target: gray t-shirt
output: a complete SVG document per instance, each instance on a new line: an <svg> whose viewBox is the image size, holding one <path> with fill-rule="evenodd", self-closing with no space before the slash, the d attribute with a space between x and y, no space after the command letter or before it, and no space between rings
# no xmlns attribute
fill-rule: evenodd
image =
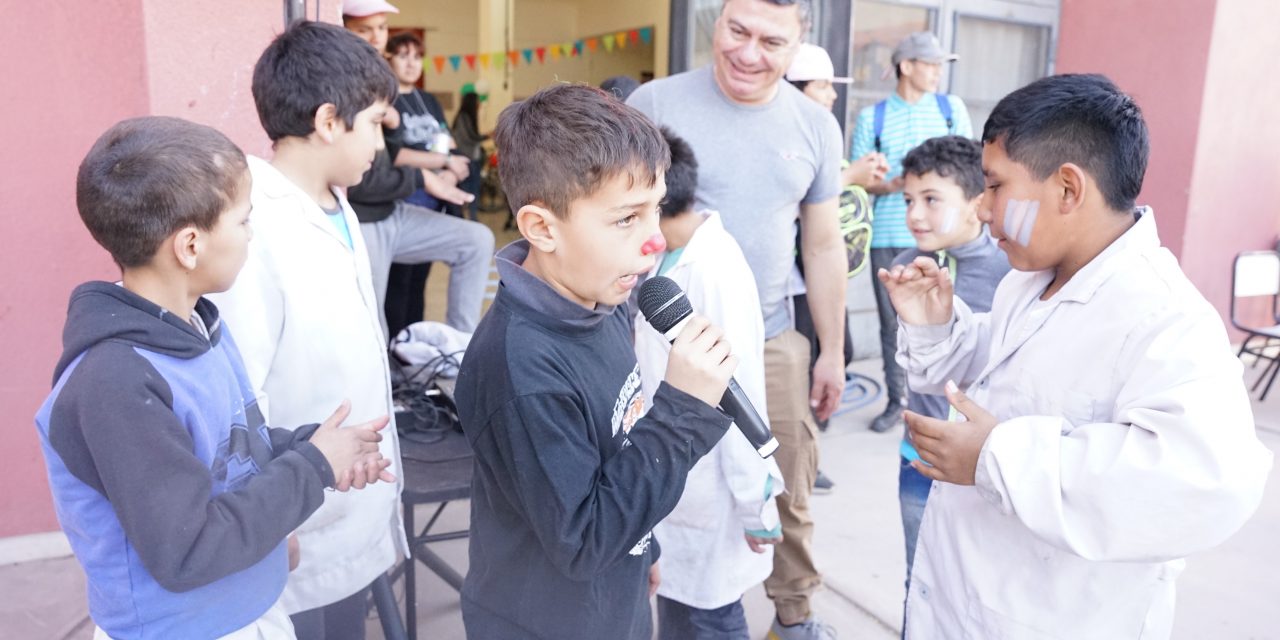
<svg viewBox="0 0 1280 640"><path fill-rule="evenodd" d="M729 100L716 85L710 66L643 84L626 102L688 141L699 162L696 208L720 210L725 227L741 246L754 276L760 297L767 339L793 326L785 287L795 259L795 224L801 204L814 204L837 197L840 189L840 163L843 138L834 116L789 84L780 81L776 97L766 105L744 107Z"/></svg>

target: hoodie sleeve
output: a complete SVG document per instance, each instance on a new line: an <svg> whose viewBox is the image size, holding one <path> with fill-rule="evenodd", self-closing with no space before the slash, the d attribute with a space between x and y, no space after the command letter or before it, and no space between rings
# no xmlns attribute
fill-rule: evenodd
<svg viewBox="0 0 1280 640"><path fill-rule="evenodd" d="M346 195L350 202L361 204L382 204L406 198L424 185L420 171L412 167L395 167L392 158L386 150L377 152L371 167L364 175L360 183L349 188Z"/></svg>
<svg viewBox="0 0 1280 640"><path fill-rule="evenodd" d="M214 496L211 469L194 454L196 443L173 409L173 391L155 368L128 346L108 343L92 348L69 378L53 409L48 435L52 446L74 476L106 497L113 507L126 536L149 572L163 588L179 593L203 586L258 563L324 502L324 488L333 483L333 473L313 445L304 443L277 456L237 489Z"/></svg>
<svg viewBox="0 0 1280 640"><path fill-rule="evenodd" d="M574 396L551 394L520 396L495 413L489 426L495 450L490 460L478 449L477 464L488 471L506 498L526 513L539 516L526 518L552 563L569 579L587 581L627 556L651 529L674 508L683 492L685 478L690 468L714 446L729 426L730 417L663 382L656 393L653 407L629 433L630 444L601 464L599 447L583 435L587 421Z"/></svg>

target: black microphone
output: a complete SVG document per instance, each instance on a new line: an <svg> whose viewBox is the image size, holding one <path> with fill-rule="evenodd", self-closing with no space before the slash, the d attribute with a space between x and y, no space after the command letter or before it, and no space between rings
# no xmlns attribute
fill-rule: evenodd
<svg viewBox="0 0 1280 640"><path fill-rule="evenodd" d="M645 281L639 289L638 306L652 326L669 341L674 341L692 315L693 309L685 294L675 282L665 276L655 276ZM732 417L738 428L763 458L772 456L779 444L740 386L731 378L720 402L720 408Z"/></svg>

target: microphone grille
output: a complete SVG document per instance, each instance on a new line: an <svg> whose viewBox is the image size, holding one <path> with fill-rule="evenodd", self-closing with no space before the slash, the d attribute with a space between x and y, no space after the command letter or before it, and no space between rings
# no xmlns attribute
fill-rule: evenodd
<svg viewBox="0 0 1280 640"><path fill-rule="evenodd" d="M656 276L645 281L641 286L638 296L638 306L652 326L660 333L664 334L692 312L692 306L678 285L668 277Z"/></svg>

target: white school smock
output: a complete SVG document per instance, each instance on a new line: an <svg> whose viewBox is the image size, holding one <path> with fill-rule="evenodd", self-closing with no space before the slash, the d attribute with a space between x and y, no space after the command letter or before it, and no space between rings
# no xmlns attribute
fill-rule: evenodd
<svg viewBox="0 0 1280 640"><path fill-rule="evenodd" d="M1187 555L1218 545L1240 528L1258 506L1273 456L1257 439L1240 363L1231 349L1219 315L1182 273L1171 253L1159 245L1153 212L1143 208L1135 225L1075 275L1050 301L1037 300L1053 279L1052 272L1012 272L999 284L990 314L974 314L958 298L950 325L901 326L898 359L908 371L910 388L938 394L950 378L1000 421L981 449L974 487L934 482L922 524L907 604L908 638L976 638L1165 639L1171 634L1175 581Z"/></svg>
<svg viewBox="0 0 1280 640"><path fill-rule="evenodd" d="M230 291L212 296L238 345L251 382L269 426L291 428L328 419L344 398L352 401L347 426L390 414L393 421L382 430L381 454L390 460L398 482L377 484L344 493L326 492L324 504L299 527L300 565L291 573L280 602L290 614L337 602L366 586L395 562L397 550L407 552L399 504L402 471L391 397L386 341L382 333L366 248L360 233L352 233L350 246L314 200L266 161L252 156L247 159L253 179L251 224L254 230L247 261ZM349 228L358 229L358 221L343 195L335 193Z"/></svg>
<svg viewBox="0 0 1280 640"><path fill-rule="evenodd" d="M735 425L689 472L681 499L673 511L653 529L661 548L659 595L701 609L718 608L739 600L743 593L763 581L772 571L772 545L762 555L750 551L743 534L748 530L773 530L779 523L775 498L784 488L781 474L773 458L763 459ZM684 290L695 311L722 329L740 364L733 375L763 420L767 421L764 373L764 327L755 282L742 251L724 227L717 212L703 211L694 213L705 217L673 267L665 274ZM636 349L646 406L650 406L659 385L664 378L671 344L651 326L643 314L636 315ZM771 491L766 500L765 489L771 477ZM649 275L657 275L661 260Z"/></svg>

